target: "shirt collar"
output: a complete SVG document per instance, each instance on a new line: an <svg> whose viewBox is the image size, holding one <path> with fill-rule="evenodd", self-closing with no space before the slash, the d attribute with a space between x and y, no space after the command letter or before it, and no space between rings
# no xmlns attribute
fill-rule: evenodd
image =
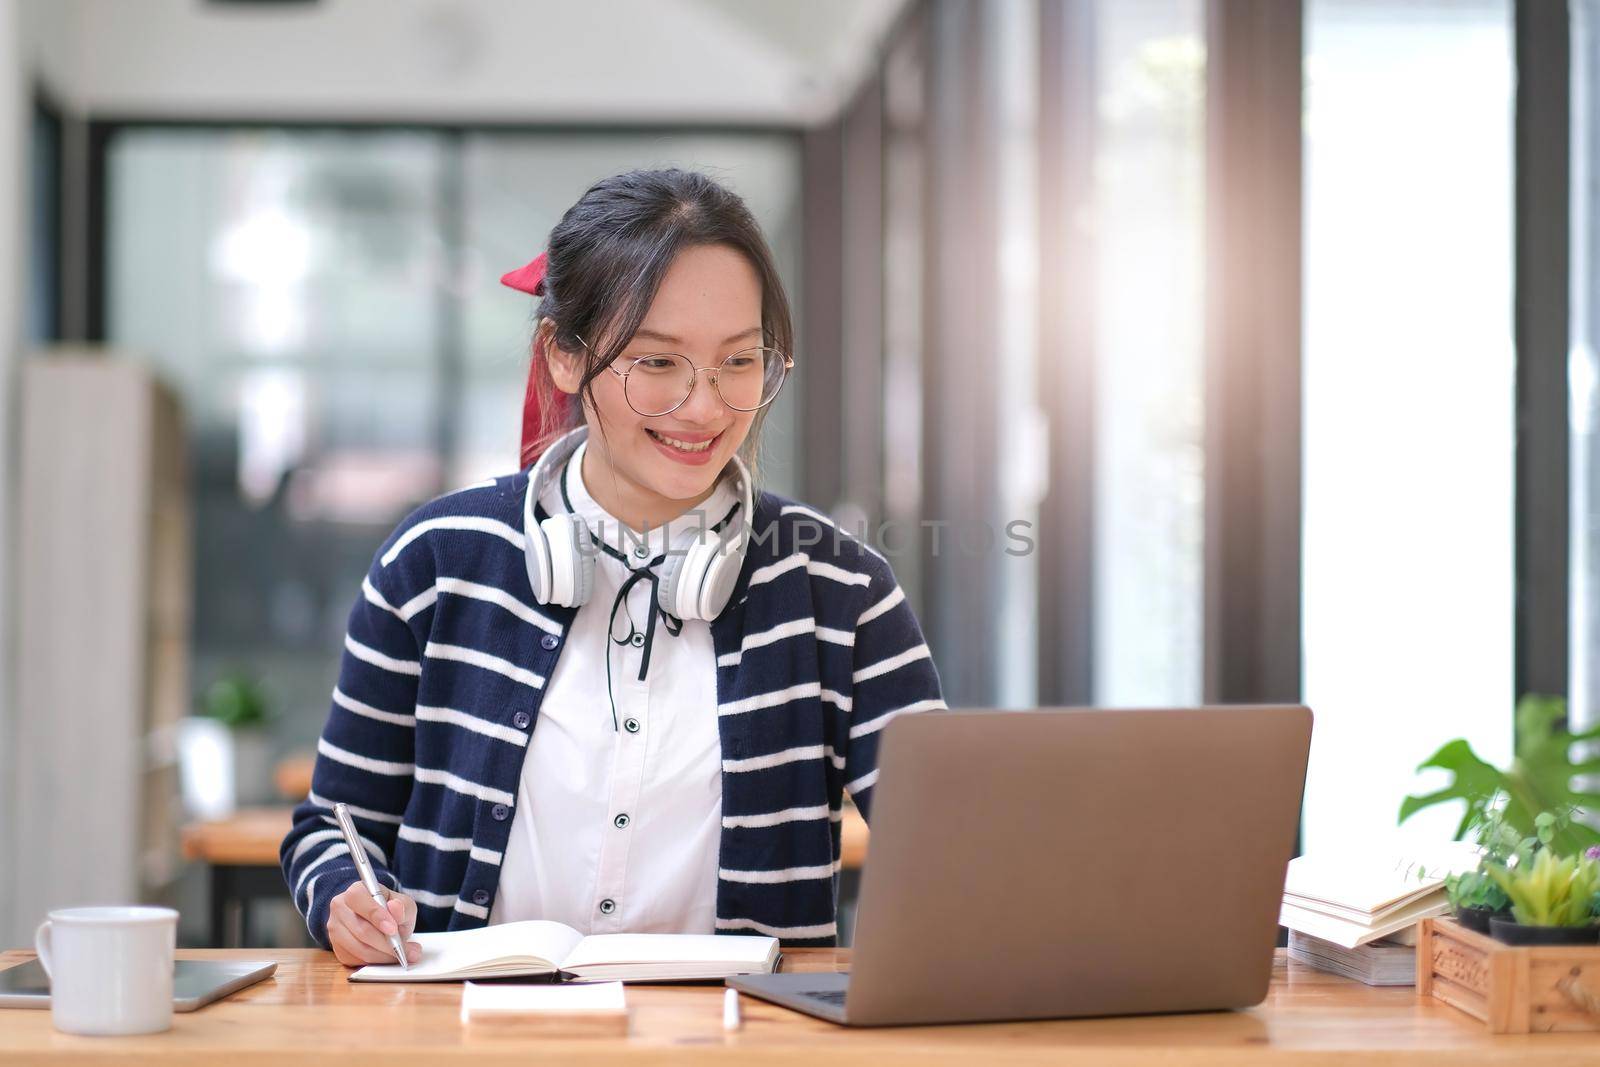
<svg viewBox="0 0 1600 1067"><path fill-rule="evenodd" d="M646 531L633 530L614 517L591 496L582 475L582 461L587 445L584 441L567 461L561 476L572 510L583 519L594 535L628 558L630 567L637 567L672 548L681 548L724 519L739 500L728 476L720 477L711 494L701 503L665 524ZM647 551L641 556L635 552L642 543Z"/></svg>

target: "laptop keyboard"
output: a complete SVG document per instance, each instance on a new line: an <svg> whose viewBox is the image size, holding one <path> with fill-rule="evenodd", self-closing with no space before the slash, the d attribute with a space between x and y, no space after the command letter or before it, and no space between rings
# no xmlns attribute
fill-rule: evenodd
<svg viewBox="0 0 1600 1067"><path fill-rule="evenodd" d="M802 995L809 999L819 1001L834 1006L843 1006L846 999L846 990L838 990L836 991L806 991Z"/></svg>

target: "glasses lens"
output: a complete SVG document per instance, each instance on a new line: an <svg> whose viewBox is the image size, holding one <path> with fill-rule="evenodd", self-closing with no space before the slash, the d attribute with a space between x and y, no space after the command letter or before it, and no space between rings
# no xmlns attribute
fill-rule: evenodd
<svg viewBox="0 0 1600 1067"><path fill-rule="evenodd" d="M628 372L625 387L625 397L636 412L646 416L662 415L673 410L685 400L689 392L694 371L692 363L684 356L666 353L644 356L634 362Z"/></svg>
<svg viewBox="0 0 1600 1067"><path fill-rule="evenodd" d="M741 410L754 410L768 403L777 395L786 375L786 362L781 352L774 349L758 348L736 353L722 363L718 373L718 386L724 401L730 407Z"/></svg>
<svg viewBox="0 0 1600 1067"><path fill-rule="evenodd" d="M646 417L672 412L689 397L695 373L692 362L686 356L660 352L635 360L628 371L625 386L625 397L634 411ZM787 362L782 353L775 349L755 348L736 353L723 361L716 371L717 387L725 404L737 410L757 410L774 399L786 378Z"/></svg>

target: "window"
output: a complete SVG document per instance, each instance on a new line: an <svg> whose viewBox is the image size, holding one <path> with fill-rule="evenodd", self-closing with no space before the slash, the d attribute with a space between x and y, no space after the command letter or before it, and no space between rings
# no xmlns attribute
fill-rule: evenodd
<svg viewBox="0 0 1600 1067"><path fill-rule="evenodd" d="M1097 6L1094 196L1095 275L1095 616L1094 701L1102 705L1181 705L1199 702L1202 682L1202 621L1205 70L1201 0L1118 0Z"/></svg>
<svg viewBox="0 0 1600 1067"><path fill-rule="evenodd" d="M1513 493L1514 389L1512 241L1513 78L1510 10L1506 0L1441 0L1397 6L1359 0L1310 0L1306 23L1303 618L1305 698L1317 716L1305 806L1304 844L1308 851L1359 845L1373 832L1393 827L1401 797L1429 784L1412 769L1447 739L1464 735L1484 758L1503 763L1510 751L1513 693ZM1406 832L1448 836L1459 813L1436 808L1407 822Z"/></svg>

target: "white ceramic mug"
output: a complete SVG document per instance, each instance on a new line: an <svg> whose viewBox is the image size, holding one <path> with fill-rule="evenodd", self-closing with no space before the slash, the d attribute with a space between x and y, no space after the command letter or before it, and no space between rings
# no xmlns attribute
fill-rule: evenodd
<svg viewBox="0 0 1600 1067"><path fill-rule="evenodd" d="M53 1024L63 1032L88 1035L140 1034L168 1030L172 1024L174 958L177 912L161 906L72 907L51 911L36 933L36 950L50 981Z"/></svg>

